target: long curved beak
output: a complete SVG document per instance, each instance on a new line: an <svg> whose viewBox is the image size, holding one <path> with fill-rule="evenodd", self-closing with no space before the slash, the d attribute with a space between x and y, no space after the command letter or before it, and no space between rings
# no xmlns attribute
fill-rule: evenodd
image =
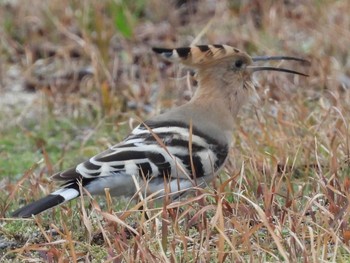
<svg viewBox="0 0 350 263"><path fill-rule="evenodd" d="M310 61L301 58L288 56L259 56L255 57L252 57L253 62L264 61L269 61L288 60L297 61L309 66L311 64ZM268 66L248 66L247 68L251 70L253 71L251 72L264 71L275 71L284 72L288 73L295 74L307 77L308 76L307 74L292 70L283 68L272 67Z"/></svg>
<svg viewBox="0 0 350 263"><path fill-rule="evenodd" d="M257 57L252 57L253 62L260 61L283 60L292 60L297 61L310 65L310 61L300 58L296 57L286 56L255 56Z"/></svg>

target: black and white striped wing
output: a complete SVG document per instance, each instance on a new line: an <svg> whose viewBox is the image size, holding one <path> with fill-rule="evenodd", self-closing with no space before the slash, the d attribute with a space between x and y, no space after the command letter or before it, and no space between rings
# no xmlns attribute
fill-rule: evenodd
<svg viewBox="0 0 350 263"><path fill-rule="evenodd" d="M19 209L12 214L16 217L29 217L80 196L80 190L79 181L92 194L104 194L104 189L109 188L111 194L115 196L133 196L136 192L135 177L142 183L141 187L148 194L155 193L160 197L165 189L164 179L166 178L170 192L175 197L190 188L196 183L200 186L212 179L219 168L223 165L228 153L228 145L223 145L207 135L198 131L194 126L191 130L186 124L175 122L148 122L138 126L125 140L109 149L72 169L54 175L54 179L65 181L63 187L43 198ZM192 180L195 176L197 180Z"/></svg>
<svg viewBox="0 0 350 263"><path fill-rule="evenodd" d="M189 180L195 178L212 178L218 169L223 165L228 153L228 145L221 145L211 137L201 133L192 127L192 135L187 124L175 122L163 123L150 122L137 126L124 141L80 164L76 168L61 173L54 176L55 179L64 180L70 180L79 178L83 178L83 186L88 185L93 183L98 188L113 186L117 187L124 182L129 181L132 175L149 181L167 178L176 180L180 179ZM95 184L98 180L102 181L104 177L108 177L107 183L102 184ZM87 187L89 191L96 192L103 191L103 189L90 189ZM162 186L165 183L160 182Z"/></svg>

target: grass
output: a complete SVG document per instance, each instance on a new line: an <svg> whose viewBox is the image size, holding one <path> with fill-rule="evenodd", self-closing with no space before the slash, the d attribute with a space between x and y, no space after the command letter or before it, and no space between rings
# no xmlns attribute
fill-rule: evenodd
<svg viewBox="0 0 350 263"><path fill-rule="evenodd" d="M0 262L26 261L159 262L350 262L349 160L350 86L349 50L350 4L345 1L306 1L302 4L284 1L245 2L217 1L215 6L205 1L150 1L92 1L68 1L0 2L1 41L0 46L0 154ZM183 46L191 44L196 39L198 44L225 43L238 47L253 55L296 55L313 61L309 69L295 64L295 69L308 72L309 78L292 77L286 74L264 73L257 75L256 92L237 118L237 128L233 135L235 141L226 167L212 184L178 203L161 204L147 200L130 203L128 199L113 199L108 195L91 199L86 192L85 197L51 210L32 219L22 220L10 218L11 211L54 190L58 186L47 179L55 172L73 165L123 139L137 122L187 100L191 93L185 71L158 60L151 52L151 46Z"/></svg>

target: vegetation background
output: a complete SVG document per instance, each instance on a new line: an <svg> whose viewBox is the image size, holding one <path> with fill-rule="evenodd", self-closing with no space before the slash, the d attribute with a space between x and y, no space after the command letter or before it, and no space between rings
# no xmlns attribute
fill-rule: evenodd
<svg viewBox="0 0 350 263"><path fill-rule="evenodd" d="M0 262L53 262L260 262L272 261L299 262L349 262L350 218L350 169L349 165L350 81L350 1L320 0L290 1L164 0L48 1L1 0L0 8ZM104 197L93 199L87 197L26 220L9 218L11 211L52 191L57 185L48 179L53 173L82 161L124 138L138 122L189 99L196 86L187 70L160 60L150 51L152 46L171 47L186 46L191 44L229 44L254 55L291 55L310 59L310 68L284 61L283 65L310 74L308 78L273 72L256 73L256 91L249 103L240 113L234 135L235 141L228 164L220 176L211 186L184 200L167 206L144 201L138 204ZM145 211L137 212L142 203Z"/></svg>

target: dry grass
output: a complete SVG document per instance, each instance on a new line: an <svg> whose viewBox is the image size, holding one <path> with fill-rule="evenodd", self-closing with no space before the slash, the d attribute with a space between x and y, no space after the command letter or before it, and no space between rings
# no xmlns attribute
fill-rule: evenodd
<svg viewBox="0 0 350 263"><path fill-rule="evenodd" d="M52 262L84 261L91 262L243 262L247 261L262 262L282 261L289 262L350 262L350 205L349 129L350 117L350 1L195 1L136 0L132 4L127 1L35 1L0 2L0 53L0 190L0 257L1 261ZM277 73L262 73L257 76L256 93L239 116L230 160L221 176L207 188L179 203L159 205L147 200L137 204L105 197L93 199L88 196L29 220L8 219L10 212L22 205L51 191L56 186L47 179L53 172L77 163L123 138L135 123L135 115L144 119L176 104L181 104L191 96L190 79L175 66L159 61L150 51L151 46L182 46L192 44L223 43L235 46L253 55L296 55L313 61L311 67L300 69L311 75L308 79ZM143 205L144 212L137 211Z"/></svg>

